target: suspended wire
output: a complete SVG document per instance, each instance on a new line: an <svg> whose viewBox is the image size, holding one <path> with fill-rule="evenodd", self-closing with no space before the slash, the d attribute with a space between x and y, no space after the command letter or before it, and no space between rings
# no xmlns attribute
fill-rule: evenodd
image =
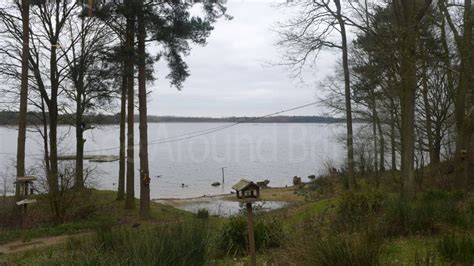
<svg viewBox="0 0 474 266"><path fill-rule="evenodd" d="M228 125L221 126L190 132L184 134L153 140L148 142L148 146L159 144L163 144L181 141L186 140L216 132L230 128L239 125L239 124L252 122L268 117L292 111L300 109L314 105L319 103L319 101L315 101L310 103L287 109L265 115L241 120ZM115 147L106 148L100 149L86 150L84 151L90 153L95 152L107 151L120 149L120 145ZM29 154L26 156L44 156L41 154ZM9 155L17 155L12 153L6 153L0 152L0 154ZM135 143L134 147L138 147L140 145Z"/></svg>
<svg viewBox="0 0 474 266"><path fill-rule="evenodd" d="M276 112L272 113L262 116L250 118L227 125L197 131L191 132L185 134L164 138L153 140L148 143L148 147L149 146L157 144L162 144L169 143L186 140L197 137L209 134L223 130L243 123L247 123L255 121L264 118L284 113L300 109L314 105L319 103L319 101L315 101L310 103L291 108ZM101 149L90 150L86 150L86 152L93 152L106 151L120 149L120 145L116 147L113 147ZM138 147L139 145L138 143L133 146Z"/></svg>

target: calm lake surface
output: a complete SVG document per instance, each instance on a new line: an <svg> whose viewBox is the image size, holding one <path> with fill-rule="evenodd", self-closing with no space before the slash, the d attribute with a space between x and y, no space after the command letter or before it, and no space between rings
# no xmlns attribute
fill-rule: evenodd
<svg viewBox="0 0 474 266"><path fill-rule="evenodd" d="M184 198L229 193L232 187L241 177L257 181L270 179L270 186L283 186L292 184L292 177L296 175L306 180L308 175L324 173L324 163L331 161L341 165L344 159L344 143L337 139L346 131L343 124L258 123L241 124L212 133L187 139L189 133L198 132L190 135L201 134L210 129L224 127L231 124L221 123L149 123L149 151L152 198ZM86 154L118 155L119 137L119 126L100 126L86 133ZM11 182L15 174L15 161L17 132L15 128L0 127L0 177L9 177ZM101 189L117 190L118 161L107 163L93 163L85 162L85 166L92 170L90 180L91 184ZM31 128L27 136L27 163L30 173L39 176L44 175L41 169L43 148L41 136ZM74 128L60 127L61 141L59 145L60 154L74 154L75 150ZM139 193L138 171L139 167L138 146L135 153L136 179L135 186L137 198ZM221 167L225 167L225 183L219 187L212 187L211 182L222 182ZM138 144L138 125L136 124L135 143ZM3 190L3 182L0 178L0 191Z"/></svg>

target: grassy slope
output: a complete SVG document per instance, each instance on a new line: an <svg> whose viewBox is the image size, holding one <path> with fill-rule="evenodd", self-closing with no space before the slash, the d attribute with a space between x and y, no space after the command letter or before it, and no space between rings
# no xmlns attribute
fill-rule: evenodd
<svg viewBox="0 0 474 266"><path fill-rule="evenodd" d="M94 212L94 214L86 219L81 219L57 225L40 225L29 229L25 232L29 239L51 236L55 236L67 234L74 234L93 230L104 224L127 224L144 223L138 219L138 207L130 211L123 208L124 202L116 200L116 193L112 191L106 191L92 190L91 196L90 200L96 204L97 208ZM163 223L176 221L178 219L182 219L192 216L188 213L172 207L152 202L151 207L151 211L152 219L145 223L154 223L158 222ZM19 229L0 229L0 244L8 243L21 238L22 231ZM32 205L29 210L34 215L39 213L48 212L48 205L45 199L38 200L38 205ZM137 198L136 207L140 204Z"/></svg>
<svg viewBox="0 0 474 266"><path fill-rule="evenodd" d="M337 190L333 195L315 200L306 201L304 196L298 193L298 188L276 188L263 191L262 198L266 200L284 200L294 202L290 207L272 212L264 215L271 217L277 217L283 221L287 233L291 236L291 229L318 215L330 215L336 208L339 199ZM137 209L131 212L123 210L123 203L115 201L115 193L108 191L95 191L94 196L98 201L98 205L103 206L101 214L89 219L52 227L45 227L32 229L28 232L33 236L57 235L92 230L105 220L121 224L131 224L139 222ZM422 257L427 251L432 251L439 234L434 236L416 236L402 237L386 240L385 249L385 265L414 265L414 259L418 252ZM161 204L153 203L152 208L153 219L146 223L165 223L192 217L191 214ZM0 261L6 260L18 263L27 263L30 259L42 254L55 254L65 252L63 247L60 246L32 251L6 256L0 255ZM285 259L285 250L267 250L258 256L258 261L263 262L274 259ZM0 234L0 243L20 238L20 231L10 231L4 234ZM217 261L218 265L234 265L238 261L246 261L246 258L219 258ZM222 219L213 218L213 224L217 229ZM443 231L449 232L456 229L447 228ZM361 187L365 187L364 182ZM466 232L472 234L474 232Z"/></svg>

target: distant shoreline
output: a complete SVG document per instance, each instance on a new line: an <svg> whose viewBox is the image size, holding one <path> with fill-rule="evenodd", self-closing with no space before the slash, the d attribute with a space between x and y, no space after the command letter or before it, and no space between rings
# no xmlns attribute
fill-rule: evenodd
<svg viewBox="0 0 474 266"><path fill-rule="evenodd" d="M282 116L260 117L226 117L222 118L204 117L165 116L148 116L148 122L151 123L252 123L319 123L323 124L342 123L346 122L344 118L340 118L324 116ZM97 114L88 114L84 116L84 120L87 124L96 125L118 125L120 122L120 115L118 114L111 115ZM4 111L0 113L0 126L13 126L18 124L18 112L12 112ZM73 125L75 114L70 114L68 115L60 115L59 120L59 124L64 125ZM28 125L38 125L42 124L42 121L38 119L39 115L36 113L30 112L28 116ZM354 119L355 123L364 121L358 119ZM135 120L138 124L138 115L136 115Z"/></svg>

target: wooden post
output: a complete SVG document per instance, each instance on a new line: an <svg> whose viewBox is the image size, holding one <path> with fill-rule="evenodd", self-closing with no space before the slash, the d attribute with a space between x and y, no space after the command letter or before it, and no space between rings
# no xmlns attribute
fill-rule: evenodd
<svg viewBox="0 0 474 266"><path fill-rule="evenodd" d="M224 184L225 173L224 170L226 167L223 167L221 168L222 172L222 184Z"/></svg>
<svg viewBox="0 0 474 266"><path fill-rule="evenodd" d="M254 229L253 220L252 207L252 203L248 202L249 203L246 203L247 212L248 224L248 235L249 239L250 257L251 261L250 265L255 266L256 266L256 253L255 246Z"/></svg>
<svg viewBox="0 0 474 266"><path fill-rule="evenodd" d="M21 238L23 243L25 243L27 239L26 232L26 220L27 208L27 204L24 204L21 206L22 210L22 229Z"/></svg>
<svg viewBox="0 0 474 266"><path fill-rule="evenodd" d="M26 232L26 228L27 204L24 204L21 206L22 210L22 231L21 238L23 243L25 243L27 239ZM24 190L23 194L25 200L26 199L28 198L28 182L24 182L23 185Z"/></svg>

